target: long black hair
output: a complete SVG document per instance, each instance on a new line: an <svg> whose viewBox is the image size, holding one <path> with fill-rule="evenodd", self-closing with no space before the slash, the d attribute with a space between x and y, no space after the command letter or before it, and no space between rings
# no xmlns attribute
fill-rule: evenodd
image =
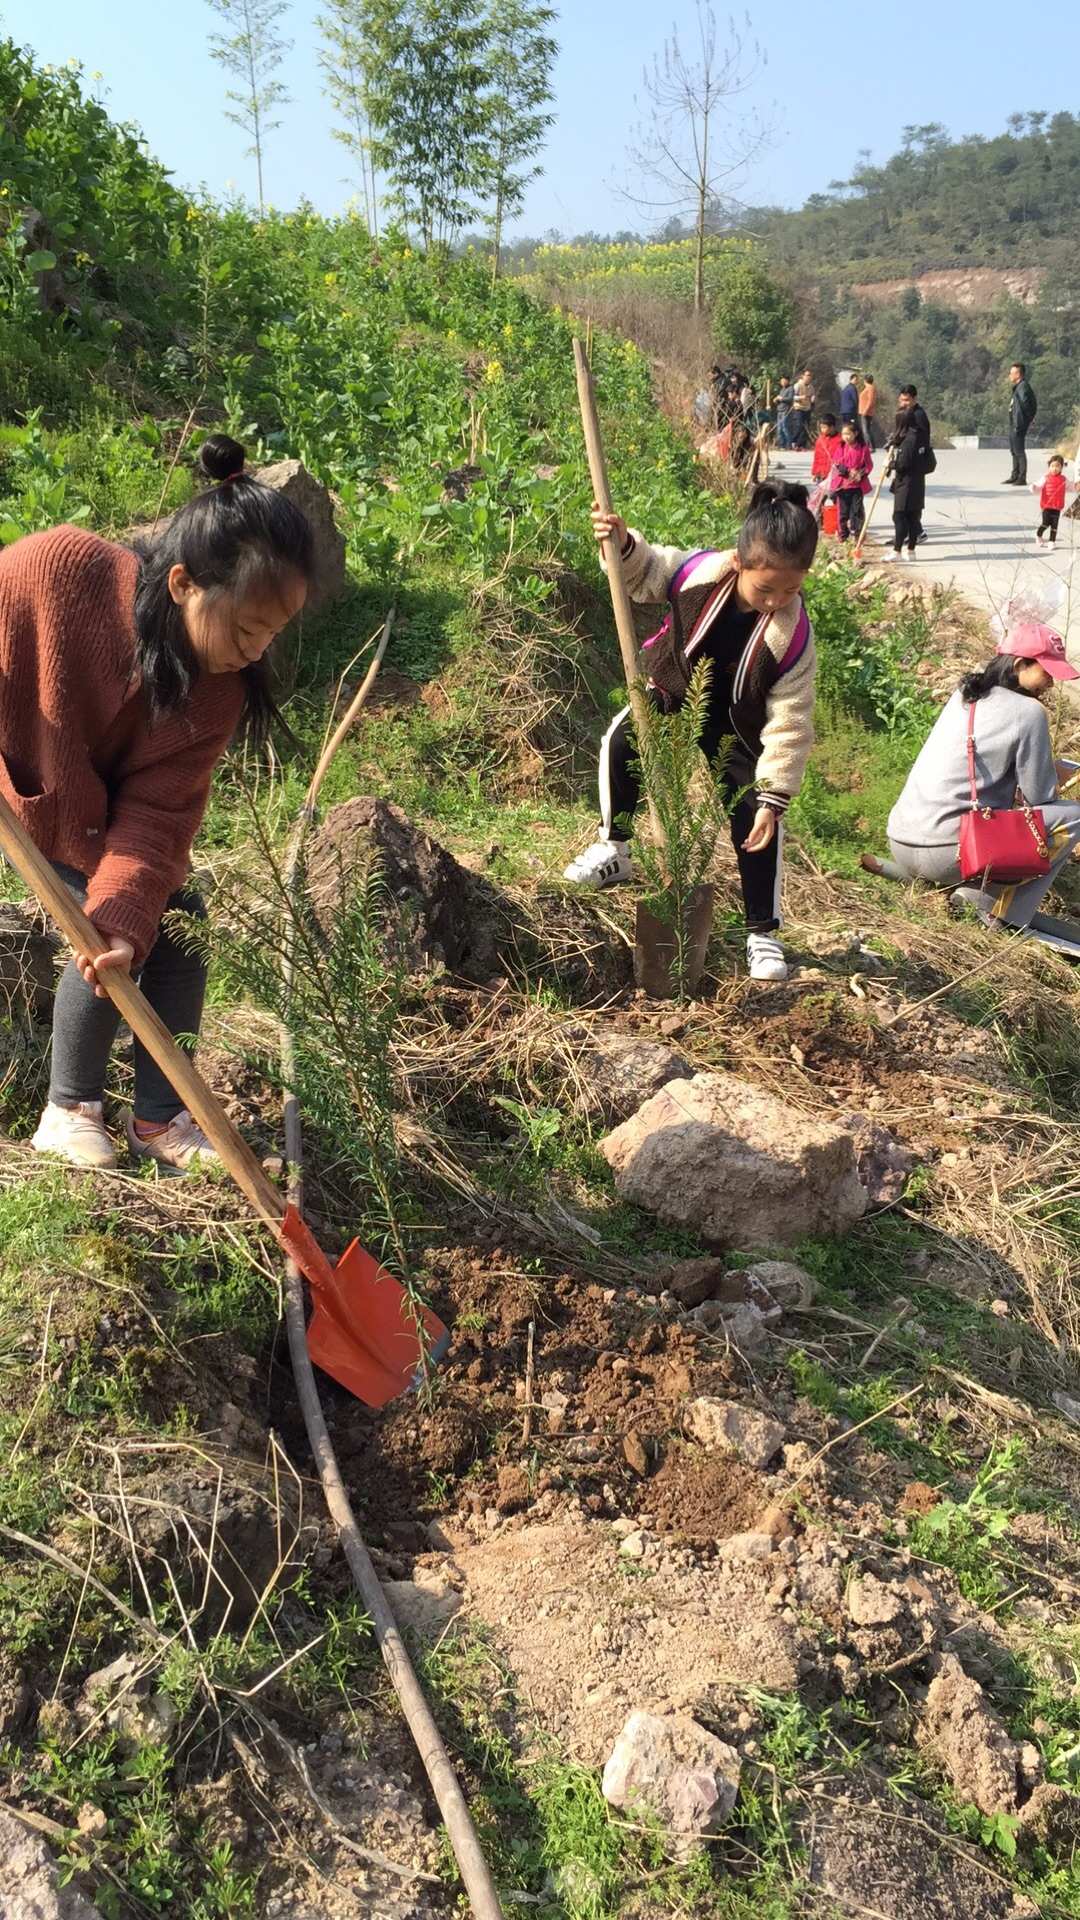
<svg viewBox="0 0 1080 1920"><path fill-rule="evenodd" d="M980 669L969 672L959 684L963 702L973 704L998 687L1018 693L1026 692L1018 680L1016 656L1008 654L996 654Z"/></svg>
<svg viewBox="0 0 1080 1920"><path fill-rule="evenodd" d="M295 576L310 583L314 568L313 536L307 518L283 495L244 472L245 448L225 434L210 435L200 449L199 466L211 485L182 506L155 537L131 542L139 562L134 605L137 663L153 723L176 711L188 699L198 674L198 663L179 606L169 593L169 573L174 566L183 566L193 583L211 595L240 600L252 592L268 595L284 591ZM241 670L246 690L243 726L248 737L260 743L278 715L265 662L260 659Z"/></svg>
<svg viewBox="0 0 1080 1920"><path fill-rule="evenodd" d="M743 566L784 566L808 570L814 558L818 539L817 523L809 510L807 489L800 484L766 480L755 486L737 544L738 557Z"/></svg>

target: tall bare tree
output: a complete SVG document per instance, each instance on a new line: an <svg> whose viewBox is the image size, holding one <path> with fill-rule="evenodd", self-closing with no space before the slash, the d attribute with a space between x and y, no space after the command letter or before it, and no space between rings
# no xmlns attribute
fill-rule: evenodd
<svg viewBox="0 0 1080 1920"><path fill-rule="evenodd" d="M208 0L208 4L224 23L227 31L209 35L210 54L226 71L237 78L240 90L228 89L226 97L232 104L226 116L250 135L251 144L246 151L256 160L259 215L265 211L263 172L264 145L267 135L281 124L270 116L276 108L289 102L290 96L281 81L274 77L292 43L284 41L277 32L277 23L288 10L288 0Z"/></svg>
<svg viewBox="0 0 1080 1920"><path fill-rule="evenodd" d="M370 42L368 36L368 12L363 0L326 0L326 11L315 18L323 43L317 58L324 75L324 88L341 122L331 129L333 135L354 157L361 177L368 229L374 237L378 232L378 191L372 152L372 133L365 68Z"/></svg>
<svg viewBox="0 0 1080 1920"><path fill-rule="evenodd" d="M705 242L710 220L768 137L769 129L760 116L743 103L765 63L765 55L751 36L749 15L741 28L731 19L721 40L713 7L704 0L695 0L695 25L689 50L685 50L676 27L643 75L642 98L635 101L635 111L646 130L628 155L633 174L641 179L641 188L626 193L638 206L692 221L695 240L694 309L703 311Z"/></svg>

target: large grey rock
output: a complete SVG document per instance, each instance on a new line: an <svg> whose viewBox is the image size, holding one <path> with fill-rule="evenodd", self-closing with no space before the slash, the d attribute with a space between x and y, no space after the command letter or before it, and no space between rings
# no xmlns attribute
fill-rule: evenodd
<svg viewBox="0 0 1080 1920"><path fill-rule="evenodd" d="M315 552L315 568L304 612L316 612L341 597L346 585L346 547L344 537L335 524L333 498L330 491L309 472L301 461L292 458L256 470L256 478L288 498L304 515L312 529Z"/></svg>
<svg viewBox="0 0 1080 1920"><path fill-rule="evenodd" d="M1017 1742L1013 1741L978 1683L967 1674L954 1654L946 1654L928 1691L919 1738L946 1771L959 1800L976 1805L983 1814L1017 1811L1017 1772L1022 1752Z"/></svg>
<svg viewBox="0 0 1080 1920"><path fill-rule="evenodd" d="M657 1215L664 1223L690 1228L716 1247L788 1245L805 1236L843 1233L864 1214L868 1198L857 1177L853 1136L848 1130L830 1121L808 1117L761 1088L725 1073L701 1073L688 1080L673 1080L601 1143L601 1150L615 1172L619 1196Z"/></svg>
<svg viewBox="0 0 1080 1920"><path fill-rule="evenodd" d="M606 1763L602 1781L603 1794L611 1805L632 1815L636 1809L659 1820L675 1857L686 1857L703 1838L718 1831L731 1815L738 1793L741 1763L738 1753L686 1715L657 1715L637 1710L629 1716Z"/></svg>
<svg viewBox="0 0 1080 1920"><path fill-rule="evenodd" d="M103 1920L99 1909L81 1896L72 1885L59 1887L57 1867L43 1841L7 1811L0 1811L0 1915L3 1920Z"/></svg>
<svg viewBox="0 0 1080 1920"><path fill-rule="evenodd" d="M683 1416L686 1433L708 1449L732 1452L747 1465L758 1470L764 1469L777 1453L785 1438L785 1429L779 1422L753 1408L717 1398L702 1396L689 1403Z"/></svg>

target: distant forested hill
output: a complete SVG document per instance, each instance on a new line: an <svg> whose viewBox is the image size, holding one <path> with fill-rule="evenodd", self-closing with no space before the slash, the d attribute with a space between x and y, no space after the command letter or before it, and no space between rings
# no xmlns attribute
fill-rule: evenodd
<svg viewBox="0 0 1080 1920"><path fill-rule="evenodd" d="M861 152L849 178L831 182L828 192L815 194L797 212L757 207L746 214L745 225L765 239L771 253L791 271L809 274L827 271L862 281L949 267L1039 265L1057 269L1072 283L1080 274L1076 256L1080 225L1080 118L1072 113L1013 113L1004 133L991 138L975 135L952 141L939 123L904 127L901 149L881 166L872 165L867 151Z"/></svg>

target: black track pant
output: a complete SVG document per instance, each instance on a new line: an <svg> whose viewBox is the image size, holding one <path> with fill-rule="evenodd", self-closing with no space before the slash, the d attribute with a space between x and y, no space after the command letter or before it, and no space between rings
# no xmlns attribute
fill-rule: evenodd
<svg viewBox="0 0 1080 1920"><path fill-rule="evenodd" d="M1041 539L1045 530L1049 529L1050 539L1050 545L1056 542L1061 510L1049 509L1043 509L1037 536Z"/></svg>
<svg viewBox="0 0 1080 1920"><path fill-rule="evenodd" d="M1027 476L1026 441L1026 429L1010 427L1009 441L1012 464L1011 478L1014 482L1026 484Z"/></svg>
<svg viewBox="0 0 1080 1920"><path fill-rule="evenodd" d="M894 526L894 550L899 552L906 542L910 550L914 551L922 532L921 510L915 511L894 510L893 514Z"/></svg>
<svg viewBox="0 0 1080 1920"><path fill-rule="evenodd" d="M729 760L721 780L727 802L736 801L730 816L731 837L738 864L748 932L772 932L781 925L780 901L782 874L782 820L777 822L776 832L768 847L759 853L748 854L741 848L753 825L758 803L754 791L742 792L748 777ZM599 780L602 838L628 840L641 791L629 706L620 712L603 738L600 751ZM723 739L731 734L727 712L710 717L699 743L707 759L714 760Z"/></svg>
<svg viewBox="0 0 1080 1920"><path fill-rule="evenodd" d="M856 488L840 489L835 496L838 512L838 535L841 541L847 540L849 536L857 537L862 531L865 517L863 496L860 490Z"/></svg>

